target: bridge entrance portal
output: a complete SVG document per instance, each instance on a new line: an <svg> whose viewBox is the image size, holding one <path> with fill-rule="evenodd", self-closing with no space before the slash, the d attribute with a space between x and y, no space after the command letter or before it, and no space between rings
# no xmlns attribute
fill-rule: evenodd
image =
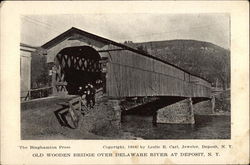
<svg viewBox="0 0 250 165"><path fill-rule="evenodd" d="M79 46L77 47L69 47L65 48L59 52L55 58L54 76L53 80L55 88L55 93L60 93L77 94L77 92L80 86L84 86L83 87L89 83L95 85L98 80L101 80L101 66L99 62L101 58L99 54L94 48L87 46Z"/></svg>

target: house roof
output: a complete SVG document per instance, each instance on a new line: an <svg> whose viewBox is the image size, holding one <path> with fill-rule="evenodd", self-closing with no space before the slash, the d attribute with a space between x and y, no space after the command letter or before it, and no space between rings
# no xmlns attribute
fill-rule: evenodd
<svg viewBox="0 0 250 165"><path fill-rule="evenodd" d="M23 51L32 53L36 51L38 48L39 47L32 46L27 44L21 43L20 44L20 50Z"/></svg>
<svg viewBox="0 0 250 165"><path fill-rule="evenodd" d="M74 34L79 34L90 38L101 42L105 44L110 44L115 46L120 47L126 50L129 50L138 54L149 57L156 60L160 61L164 63L172 66L185 72L190 74L190 75L198 77L202 79L211 83L211 82L199 76L193 74L179 67L172 64L157 57L151 55L145 52L135 49L123 44L101 37L91 33L85 31L74 27L71 28L58 36L49 41L43 45L42 44L41 48L46 49L48 49L59 43L65 39L73 35Z"/></svg>
<svg viewBox="0 0 250 165"><path fill-rule="evenodd" d="M22 43L20 43L20 46L25 47L32 48L33 49L37 49L39 47L32 46L28 44Z"/></svg>

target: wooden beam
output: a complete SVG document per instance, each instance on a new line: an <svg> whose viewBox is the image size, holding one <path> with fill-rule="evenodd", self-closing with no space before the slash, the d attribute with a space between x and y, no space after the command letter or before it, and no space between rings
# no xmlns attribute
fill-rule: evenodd
<svg viewBox="0 0 250 165"><path fill-rule="evenodd" d="M105 52L116 51L127 50L125 49L110 49L108 50L100 50L97 52Z"/></svg>
<svg viewBox="0 0 250 165"><path fill-rule="evenodd" d="M22 48L19 50L29 52L31 53L35 51L24 49L22 49Z"/></svg>

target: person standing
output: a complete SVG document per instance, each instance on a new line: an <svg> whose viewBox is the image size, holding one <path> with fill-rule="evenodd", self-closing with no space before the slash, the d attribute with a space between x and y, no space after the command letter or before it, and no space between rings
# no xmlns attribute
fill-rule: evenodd
<svg viewBox="0 0 250 165"><path fill-rule="evenodd" d="M85 86L85 92L84 92L86 96L85 98L86 100L86 105L87 107L91 107L91 91L89 85Z"/></svg>
<svg viewBox="0 0 250 165"><path fill-rule="evenodd" d="M92 109L95 105L95 95L96 91L94 86L91 84L87 85L89 86L90 92L90 97L91 107Z"/></svg>
<svg viewBox="0 0 250 165"><path fill-rule="evenodd" d="M79 86L78 90L78 94L82 99L82 97L84 94L84 90L82 86Z"/></svg>

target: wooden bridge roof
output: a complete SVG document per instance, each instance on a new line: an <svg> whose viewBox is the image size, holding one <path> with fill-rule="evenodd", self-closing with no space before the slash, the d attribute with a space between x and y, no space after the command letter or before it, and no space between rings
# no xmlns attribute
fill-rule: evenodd
<svg viewBox="0 0 250 165"><path fill-rule="evenodd" d="M85 31L74 27L71 28L58 36L49 41L43 45L42 44L41 48L46 49L48 49L61 42L65 39L73 35L73 34L77 34L93 39L108 45L109 44L119 47L123 48L123 49L131 51L141 55L146 56L151 58L162 62L168 65L170 65L187 73L191 75L202 79L210 83L212 83L211 82L204 78L197 75L195 75L173 64L163 60L154 56L139 50L135 49L123 44L107 39Z"/></svg>

